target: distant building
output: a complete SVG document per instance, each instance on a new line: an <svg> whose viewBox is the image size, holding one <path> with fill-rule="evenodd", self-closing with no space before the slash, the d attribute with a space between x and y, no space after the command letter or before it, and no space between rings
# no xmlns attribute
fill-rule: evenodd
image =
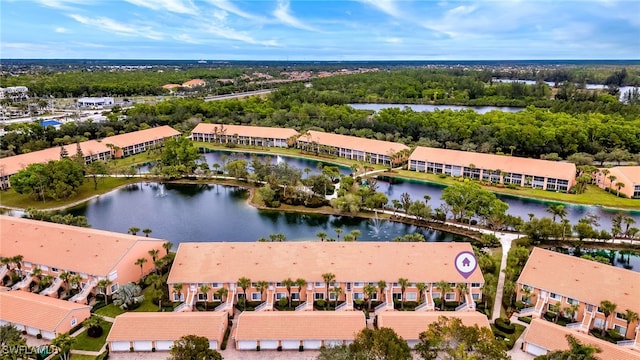
<svg viewBox="0 0 640 360"><path fill-rule="evenodd" d="M165 139L179 136L181 133L167 125L163 126L107 137L101 140L102 143L112 148L112 157L117 158L125 157L143 152L156 147L160 147L164 143Z"/></svg>
<svg viewBox="0 0 640 360"><path fill-rule="evenodd" d="M78 99L77 103L78 107L85 108L101 108L111 106L115 104L113 97L84 97L79 99Z"/></svg>
<svg viewBox="0 0 640 360"><path fill-rule="evenodd" d="M183 85L177 84L166 84L162 86L162 88L171 92L172 92L181 87Z"/></svg>
<svg viewBox="0 0 640 360"><path fill-rule="evenodd" d="M28 99L28 88L24 86L16 86L14 87L0 88L0 99L10 99L14 101L24 100Z"/></svg>
<svg viewBox="0 0 640 360"><path fill-rule="evenodd" d="M288 128L277 128L254 126L200 123L193 129L191 137L194 141L222 143L231 143L256 146L277 147L288 147L287 140L299 134L296 130Z"/></svg>
<svg viewBox="0 0 640 360"><path fill-rule="evenodd" d="M60 122L53 120L43 120L39 122L42 127L46 127L51 126L55 128L55 129L59 129L62 124Z"/></svg>
<svg viewBox="0 0 640 360"><path fill-rule="evenodd" d="M418 146L409 157L409 170L437 174L441 174L503 184L512 184L517 186L556 191L568 192L576 183L576 167L573 163L551 161L527 158L462 151Z"/></svg>
<svg viewBox="0 0 640 360"><path fill-rule="evenodd" d="M194 80L190 80L182 84L182 87L189 88L191 88L199 86L203 86L207 83L204 80L200 79L192 79Z"/></svg>
<svg viewBox="0 0 640 360"><path fill-rule="evenodd" d="M618 191L625 196L629 198L640 198L640 166L619 166L607 169L608 173L605 175L603 168L597 175L597 184L602 188L610 188L612 193L617 193ZM619 188L618 184L623 184ZM613 181L609 178L614 177Z"/></svg>

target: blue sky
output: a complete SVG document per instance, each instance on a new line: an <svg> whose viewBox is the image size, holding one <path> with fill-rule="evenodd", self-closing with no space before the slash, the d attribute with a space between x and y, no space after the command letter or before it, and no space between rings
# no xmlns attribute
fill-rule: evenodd
<svg viewBox="0 0 640 360"><path fill-rule="evenodd" d="M475 1L377 0L323 1L317 0L0 0L0 58L89 58L112 59L210 59L245 60L476 60L523 59L640 59L640 0L479 0Z"/></svg>

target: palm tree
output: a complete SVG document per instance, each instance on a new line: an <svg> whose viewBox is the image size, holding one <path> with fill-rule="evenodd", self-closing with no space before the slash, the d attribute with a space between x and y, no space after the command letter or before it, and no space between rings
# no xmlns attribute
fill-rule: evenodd
<svg viewBox="0 0 640 360"><path fill-rule="evenodd" d="M138 266L140 266L141 272L141 277L144 276L143 267L144 264L148 262L149 261L145 258L138 258L134 264Z"/></svg>
<svg viewBox="0 0 640 360"><path fill-rule="evenodd" d="M570 334L567 334L566 337L569 344L569 350L559 350L548 353L541 358L550 360L561 359L571 359L592 360L596 360L600 358L593 355L601 352L601 349L596 346L588 345L583 344Z"/></svg>
<svg viewBox="0 0 640 360"><path fill-rule="evenodd" d="M54 281L54 277L50 275L43 275L39 283L39 286L40 290L43 290L50 286L53 282Z"/></svg>
<svg viewBox="0 0 640 360"><path fill-rule="evenodd" d="M617 189L617 194L618 198L620 194L620 190L625 187L625 184L621 182L617 182L615 185Z"/></svg>
<svg viewBox="0 0 640 360"><path fill-rule="evenodd" d="M152 261L155 263L157 259L159 252L159 250L157 249L152 249L148 251L148 254L152 257Z"/></svg>
<svg viewBox="0 0 640 360"><path fill-rule="evenodd" d="M173 246L173 243L169 242L164 242L162 246L166 251L166 255L168 255Z"/></svg>
<svg viewBox="0 0 640 360"><path fill-rule="evenodd" d="M244 300L243 303L243 311L246 310L247 299L246 294L246 289L250 287L251 283L250 279L246 277L240 277L242 278L238 279L237 284L243 291Z"/></svg>
<svg viewBox="0 0 640 360"><path fill-rule="evenodd" d="M71 276L69 280L70 284L71 282L71 287L75 289L79 289L80 285L82 281L82 278L80 274L76 274L72 276Z"/></svg>
<svg viewBox="0 0 640 360"><path fill-rule="evenodd" d="M602 300L600 304L600 309L603 313L605 318L605 322L604 326L601 330L601 335L604 336L604 332L606 331L607 327L608 319L611 314L615 312L617 306L618 305L608 300Z"/></svg>
<svg viewBox="0 0 640 360"><path fill-rule="evenodd" d="M316 234L316 236L322 241L324 241L327 237L327 236L326 232L322 231L321 231Z"/></svg>
<svg viewBox="0 0 640 360"><path fill-rule="evenodd" d="M458 283L457 285L456 283L456 288L458 291L461 303L463 302L462 300L464 297L468 289L468 287L466 283Z"/></svg>
<svg viewBox="0 0 640 360"><path fill-rule="evenodd" d="M352 230L349 234L353 236L353 241L357 241L357 237L361 235L361 231L356 229L357 230Z"/></svg>
<svg viewBox="0 0 640 360"><path fill-rule="evenodd" d="M446 299L446 293L451 292L453 288L452 287L450 283L443 280L439 281L435 284L435 287L441 291L442 308L440 309L444 311L445 307Z"/></svg>
<svg viewBox="0 0 640 360"><path fill-rule="evenodd" d="M96 286L103 291L100 292L104 295L103 296L105 301L105 304L108 304L107 290L110 286L112 283L112 281L106 278L104 279L99 280Z"/></svg>
<svg viewBox="0 0 640 360"><path fill-rule="evenodd" d="M179 299L180 298L182 297L183 284L179 283L177 283L173 285L174 294L177 294Z"/></svg>
<svg viewBox="0 0 640 360"><path fill-rule="evenodd" d="M614 181L618 178L614 175L610 175L611 176L608 176L609 181L610 179L610 187L614 185Z"/></svg>
<svg viewBox="0 0 640 360"><path fill-rule="evenodd" d="M393 216L396 216L397 210L399 210L402 206L401 202L400 201L396 199L392 199L392 205L394 209L394 210Z"/></svg>
<svg viewBox="0 0 640 360"><path fill-rule="evenodd" d="M16 255L11 258L13 263L15 264L19 275L21 275L21 273L23 257L22 255Z"/></svg>
<svg viewBox="0 0 640 360"><path fill-rule="evenodd" d="M606 169L605 169L601 171L605 179L605 187L606 185L606 179L608 175L610 172L610 170Z"/></svg>
<svg viewBox="0 0 640 360"><path fill-rule="evenodd" d="M578 311L579 307L579 304L578 303L574 303L569 306L564 308L563 311L565 314L569 316L571 320L575 320L575 315Z"/></svg>
<svg viewBox="0 0 640 360"><path fill-rule="evenodd" d="M381 298L382 296L385 302L387 301L385 292L386 286L387 286L385 281L384 280L380 280L379 282L378 280L377 286L381 293Z"/></svg>
<svg viewBox="0 0 640 360"><path fill-rule="evenodd" d="M554 323L557 323L558 321L559 316L561 307L559 302L554 303L549 305L549 310L554 313Z"/></svg>
<svg viewBox="0 0 640 360"><path fill-rule="evenodd" d="M631 324L639 320L639 314L631 310L627 309L625 312L625 315L624 315L627 322L627 329L631 329L632 328ZM621 334L626 338L625 334Z"/></svg>
<svg viewBox="0 0 640 360"><path fill-rule="evenodd" d="M152 232L153 231L149 228L146 228L141 231L145 234L145 237L149 237L149 236Z"/></svg>
<svg viewBox="0 0 640 360"><path fill-rule="evenodd" d="M42 276L42 272L41 268L35 266L31 273L32 277L36 278L39 282L40 281Z"/></svg>
<svg viewBox="0 0 640 360"><path fill-rule="evenodd" d="M335 294L334 310L337 306L338 300L342 293L342 289L340 286L339 286L332 287L331 292L331 293Z"/></svg>
<svg viewBox="0 0 640 360"><path fill-rule="evenodd" d="M291 307L291 289L295 284L295 282L290 278L288 278L282 281L282 285L286 287L288 294L288 306Z"/></svg>
<svg viewBox="0 0 640 360"><path fill-rule="evenodd" d="M219 289L218 289L215 294L221 299L221 302L224 302L228 293L228 289L223 287Z"/></svg>
<svg viewBox="0 0 640 360"><path fill-rule="evenodd" d="M204 306L206 312L207 308L208 293L211 289L210 285L204 284L202 285L201 285L199 289L201 293L205 294L204 299Z"/></svg>
<svg viewBox="0 0 640 360"><path fill-rule="evenodd" d="M335 228L334 230L336 234L338 240L339 238L340 240L340 234L344 233L343 232L343 230L339 228Z"/></svg>
<svg viewBox="0 0 640 360"><path fill-rule="evenodd" d="M67 333L61 333L54 338L51 343L53 346L57 347L61 359L70 359L70 352L71 348L77 339L71 336Z"/></svg>
<svg viewBox="0 0 640 360"><path fill-rule="evenodd" d="M69 286L69 281L71 277L71 275L69 272L65 271L61 272L63 273L60 273L59 277L63 282L65 284L65 288L68 288Z"/></svg>
<svg viewBox="0 0 640 360"><path fill-rule="evenodd" d="M128 233L129 233L133 235L137 235L137 234L140 230L140 228L133 226L128 229Z"/></svg>
<svg viewBox="0 0 640 360"><path fill-rule="evenodd" d="M417 288L419 292L418 295L418 304L420 304L423 296L425 292L428 287L425 283L421 282L420 282L416 284L416 288Z"/></svg>
<svg viewBox="0 0 640 360"><path fill-rule="evenodd" d="M298 288L299 292L299 295L301 296L300 293L302 292L302 288L306 286L307 284L306 280L305 280L302 278L297 278L295 282L295 284ZM299 297L300 300L298 301L301 301L301 298L302 297Z"/></svg>
<svg viewBox="0 0 640 360"><path fill-rule="evenodd" d="M268 282L263 280L264 281L259 281L257 282L255 287L258 292L259 292L261 296L260 300L262 303L263 295L264 291L268 289L269 284Z"/></svg>
<svg viewBox="0 0 640 360"><path fill-rule="evenodd" d="M623 219L623 220L625 224L625 236L629 238L630 226L636 223L635 219L629 216L628 216Z"/></svg>
<svg viewBox="0 0 640 360"><path fill-rule="evenodd" d="M406 288L410 285L409 280L405 278L399 278L398 281L399 286L400 284L401 290L401 300L400 298L401 304L401 309L404 309L404 300L405 296L404 296Z"/></svg>
<svg viewBox="0 0 640 360"><path fill-rule="evenodd" d="M367 284L364 288L363 290L365 295L366 295L368 303L368 311L371 311L371 304L373 295L376 294L377 290L376 286L371 284Z"/></svg>
<svg viewBox="0 0 640 360"><path fill-rule="evenodd" d="M326 289L326 299L327 301L325 305L325 309L328 305L329 295L329 289L330 283L334 281L335 279L335 275L331 273L325 273L321 275L324 281Z"/></svg>
<svg viewBox="0 0 640 360"><path fill-rule="evenodd" d="M113 294L113 304L120 307L122 309L126 310L137 304L140 304L144 299L144 295L140 294L142 293L141 287L131 282L124 285L118 289L118 291Z"/></svg>
<svg viewBox="0 0 640 360"><path fill-rule="evenodd" d="M560 217L558 218L563 219L565 218L567 214L567 210L566 210L564 205L558 204L552 204L547 207L546 211L552 215L553 217L553 222L556 222L556 217Z"/></svg>

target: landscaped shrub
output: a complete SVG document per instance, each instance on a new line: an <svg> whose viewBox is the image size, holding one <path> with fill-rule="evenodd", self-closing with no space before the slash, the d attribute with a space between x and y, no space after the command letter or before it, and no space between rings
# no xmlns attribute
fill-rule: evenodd
<svg viewBox="0 0 640 360"><path fill-rule="evenodd" d="M230 334L232 325L232 321L230 320L229 319L227 326L220 348L221 350L225 350L227 346L227 344Z"/></svg>
<svg viewBox="0 0 640 360"><path fill-rule="evenodd" d="M506 334L513 334L515 331L515 327L513 324L512 325L508 319L499 318L495 320L495 327L500 331Z"/></svg>
<svg viewBox="0 0 640 360"><path fill-rule="evenodd" d="M156 352L156 348L154 347L152 347L151 351L154 352Z"/></svg>
<svg viewBox="0 0 640 360"><path fill-rule="evenodd" d="M609 331L608 329L608 334L611 339L617 342L618 341L624 340L624 336L622 336L619 332L614 329L610 329Z"/></svg>
<svg viewBox="0 0 640 360"><path fill-rule="evenodd" d="M326 305L326 301L322 299L318 299L320 300L316 300L316 303L315 301L316 306L320 308L324 308Z"/></svg>
<svg viewBox="0 0 640 360"><path fill-rule="evenodd" d="M532 317L530 316L526 316L524 317L518 317L518 321L519 320L528 324L530 324L532 320Z"/></svg>
<svg viewBox="0 0 640 360"><path fill-rule="evenodd" d="M42 336L39 332L36 336L37 339L41 339L42 337Z"/></svg>
<svg viewBox="0 0 640 360"><path fill-rule="evenodd" d="M134 349L132 345L129 350L130 352L134 352Z"/></svg>
<svg viewBox="0 0 640 360"><path fill-rule="evenodd" d="M288 306L288 299L285 297L283 297L278 300L278 305L283 308Z"/></svg>
<svg viewBox="0 0 640 360"><path fill-rule="evenodd" d="M103 328L100 326L94 326L96 327L91 327L87 329L87 335L92 338L96 338L100 337L103 333Z"/></svg>

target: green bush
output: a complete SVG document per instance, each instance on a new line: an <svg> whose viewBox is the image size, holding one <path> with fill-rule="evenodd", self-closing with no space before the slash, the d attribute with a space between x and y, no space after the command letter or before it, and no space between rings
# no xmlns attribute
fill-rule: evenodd
<svg viewBox="0 0 640 360"><path fill-rule="evenodd" d="M154 347L152 347L151 351L154 352L156 352L156 348Z"/></svg>
<svg viewBox="0 0 640 360"><path fill-rule="evenodd" d="M129 350L130 352L134 352L134 349L132 345Z"/></svg>
<svg viewBox="0 0 640 360"><path fill-rule="evenodd" d="M288 299L285 297L283 297L278 300L278 305L282 308L287 307L288 303Z"/></svg>
<svg viewBox="0 0 640 360"><path fill-rule="evenodd" d="M624 336L622 336L619 332L614 329L610 329L609 331L608 329L608 334L611 339L617 342L618 341L624 340Z"/></svg>
<svg viewBox="0 0 640 360"><path fill-rule="evenodd" d="M282 346L278 346L277 349L277 351L282 351Z"/></svg>
<svg viewBox="0 0 640 360"><path fill-rule="evenodd" d="M227 344L230 334L231 330L232 322L233 321L229 320L227 326L222 342L220 348L221 350L225 350L227 346Z"/></svg>
<svg viewBox="0 0 640 360"><path fill-rule="evenodd" d="M513 334L515 331L515 327L513 324L512 325L508 319L507 319L500 318L496 319L494 324L497 329L498 330L506 334Z"/></svg>
<svg viewBox="0 0 640 360"><path fill-rule="evenodd" d="M42 336L39 332L36 336L37 339L41 339L42 337Z"/></svg>
<svg viewBox="0 0 640 360"><path fill-rule="evenodd" d="M316 303L315 301L316 306L320 308L324 308L326 305L326 301L322 299L318 299L320 300L316 300Z"/></svg>
<svg viewBox="0 0 640 360"><path fill-rule="evenodd" d="M518 317L518 321L519 320L525 323L530 324L532 320L532 317L530 316L526 316L524 317Z"/></svg>

